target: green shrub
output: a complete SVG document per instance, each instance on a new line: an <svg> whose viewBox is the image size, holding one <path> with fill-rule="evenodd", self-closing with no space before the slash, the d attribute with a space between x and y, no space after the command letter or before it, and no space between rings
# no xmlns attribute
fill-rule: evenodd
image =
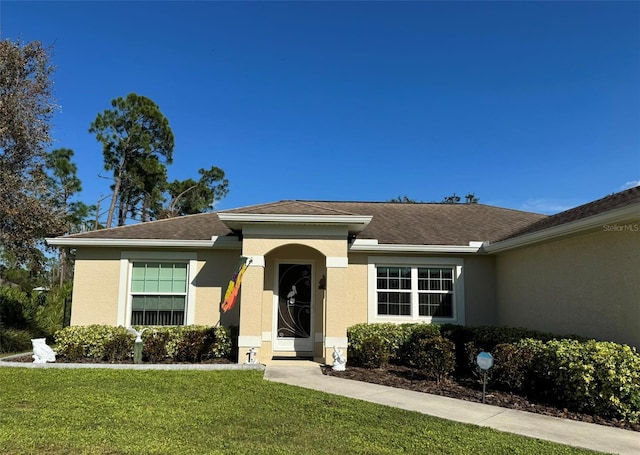
<svg viewBox="0 0 640 455"><path fill-rule="evenodd" d="M70 281L63 286L54 288L45 294L39 294L34 300L32 297L32 306L33 322L38 331L48 338L51 338L57 331L62 329L65 325L65 321L68 321L71 305L66 303L71 300L72 288Z"/></svg>
<svg viewBox="0 0 640 455"><path fill-rule="evenodd" d="M196 362L207 359L229 357L231 348L231 341L228 330L223 327L197 326L172 326L170 327L154 327L144 331L142 338L144 343L143 348L143 358L151 362L161 362L167 360L187 362ZM122 327L114 327L106 325L93 325L89 326L71 326L56 332L55 338L57 354L70 360L75 361L86 358L98 361L118 361L131 359L133 355L134 336ZM142 326L135 329L141 330Z"/></svg>
<svg viewBox="0 0 640 455"><path fill-rule="evenodd" d="M474 355L475 349L474 345L468 345L472 343L473 335L472 329L469 327L452 324L445 324L441 326L441 335L453 342L455 346L456 366L455 373L459 376L471 376L475 371L475 363L469 361L469 356Z"/></svg>
<svg viewBox="0 0 640 455"><path fill-rule="evenodd" d="M533 354L531 373L531 391L546 400L574 410L623 419L634 423L640 421L640 356L634 348L614 343L591 340L584 342L568 339L544 342L532 340L522 340L515 347L527 346Z"/></svg>
<svg viewBox="0 0 640 455"><path fill-rule="evenodd" d="M166 352L169 359L181 362L197 362L208 359L221 358L229 357L231 348L231 340L229 335L230 331L224 327L196 326L179 326L175 327L164 327L153 330L166 330L169 334L166 346Z"/></svg>
<svg viewBox="0 0 640 455"><path fill-rule="evenodd" d="M26 293L17 287L9 286L2 286L0 289L0 323L6 328L12 328L24 330L28 328L28 321L24 313L24 309L28 305L29 299Z"/></svg>
<svg viewBox="0 0 640 455"><path fill-rule="evenodd" d="M406 360L410 366L416 368L422 375L440 382L452 373L455 368L455 346L451 341L441 336L417 336L412 338L406 343L411 346L412 353L412 357Z"/></svg>
<svg viewBox="0 0 640 455"><path fill-rule="evenodd" d="M232 354L232 348L231 329L222 326L209 327L207 332L209 337L208 348L203 354L203 358L229 358Z"/></svg>
<svg viewBox="0 0 640 455"><path fill-rule="evenodd" d="M31 336L28 331L9 328L0 327L0 353L19 352L23 352L32 349Z"/></svg>
<svg viewBox="0 0 640 455"><path fill-rule="evenodd" d="M359 349L349 354L348 361L350 365L373 369L374 368L380 368L385 365L388 364L390 355L388 347L384 342L382 338L378 336L372 335L360 340Z"/></svg>
<svg viewBox="0 0 640 455"><path fill-rule="evenodd" d="M83 340L86 335L87 329L86 327L76 326L69 326L55 333L56 353L60 356L72 361L80 360L86 357L85 345Z"/></svg>
<svg viewBox="0 0 640 455"><path fill-rule="evenodd" d="M416 350L422 349L419 340L421 340L440 336L440 326L436 324L421 324L413 324L409 326L409 331L405 341L401 346L399 355L400 361L403 365L413 366L412 361L416 354Z"/></svg>
<svg viewBox="0 0 640 455"><path fill-rule="evenodd" d="M517 392L521 392L525 390L527 378L529 377L534 356L533 350L524 345L518 346L506 343L496 345L492 351L492 355L494 359L494 365L489 371L489 376L493 385L505 390Z"/></svg>
<svg viewBox="0 0 640 455"><path fill-rule="evenodd" d="M416 324L403 324L383 323L371 324L363 323L352 326L347 329L348 345L348 350L347 361L351 366L379 365L370 367L379 367L385 364L389 361L397 361L400 357L401 348Z"/></svg>
<svg viewBox="0 0 640 455"><path fill-rule="evenodd" d="M55 336L56 346L56 350L59 355L75 361L85 358L98 361L120 359L127 358L127 353L123 351L128 348L128 352L132 352L132 344L129 346L123 345L121 341L124 338L123 333L124 328L97 324L86 326L70 326L56 332ZM117 352L113 350L121 349Z"/></svg>
<svg viewBox="0 0 640 455"><path fill-rule="evenodd" d="M456 347L456 358L457 362L456 373L461 376L473 376L480 377L480 371L476 364L477 354L483 351L490 352L497 346L503 344L512 344L524 339L534 339L544 341L548 341L559 337L553 334L519 327L509 327L489 326L467 327L452 325L445 325L442 329L443 336L453 341ZM566 338L584 340L586 339L569 334Z"/></svg>
<svg viewBox="0 0 640 455"><path fill-rule="evenodd" d="M472 339L478 348L488 352L493 350L493 348L499 344L514 343L522 339L529 338L544 341L548 341L559 337L554 334L518 327L478 326L480 327L471 327Z"/></svg>
<svg viewBox="0 0 640 455"><path fill-rule="evenodd" d="M164 361L168 358L166 347L171 335L171 333L167 330L149 329L151 330L145 330L142 336L144 342L143 347L143 360L153 363L160 363Z"/></svg>
<svg viewBox="0 0 640 455"><path fill-rule="evenodd" d="M109 336L105 339L103 349L103 359L111 362L129 360L133 358L134 337L123 327L118 326L120 327L113 327Z"/></svg>
<svg viewBox="0 0 640 455"><path fill-rule="evenodd" d="M201 360L201 355L205 348L205 331L201 328L195 328L187 326L185 327L176 327L173 331L173 335L169 340L167 344L167 352L170 358L179 362L197 362Z"/></svg>

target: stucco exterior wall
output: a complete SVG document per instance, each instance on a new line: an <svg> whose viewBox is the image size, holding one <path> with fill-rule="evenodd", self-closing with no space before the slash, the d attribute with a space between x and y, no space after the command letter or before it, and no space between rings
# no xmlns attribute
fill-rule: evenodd
<svg viewBox="0 0 640 455"><path fill-rule="evenodd" d="M127 319L128 305L118 307L119 299L128 298L128 272L124 271L126 279L122 283L122 272L121 250L107 248L77 248L71 318L71 325L82 325L99 324L118 325ZM193 324L214 325L219 322L225 326L239 326L239 312L237 307L222 315L220 307L224 293L237 265L239 252L231 250L218 251L208 250L197 252L196 270L192 272L195 289L195 299L189 302L188 312L191 313ZM162 250L126 250L144 256L148 251L156 254Z"/></svg>
<svg viewBox="0 0 640 455"><path fill-rule="evenodd" d="M464 258L465 294L465 325L472 326L494 325L497 321L496 302L496 289L495 258L492 256L467 256Z"/></svg>
<svg viewBox="0 0 640 455"><path fill-rule="evenodd" d="M349 266L347 273L348 288L344 297L342 306L338 309L344 321L345 329L353 325L360 323L367 322L368 312L368 272L367 255L363 254L354 254L349 257Z"/></svg>
<svg viewBox="0 0 640 455"><path fill-rule="evenodd" d="M498 324L510 326L524 326L539 330L562 334L572 333L632 345L640 348L640 231L608 231L604 229L598 231L497 254L496 262L498 313Z"/></svg>
<svg viewBox="0 0 640 455"><path fill-rule="evenodd" d="M239 251L229 250L199 251L197 260L198 268L195 278L196 294L196 301L192 309L194 313L194 324L209 325L215 325L219 322L226 327L239 325L239 309L237 305L226 313L222 313L220 308L229 282L238 264Z"/></svg>
<svg viewBox="0 0 640 455"><path fill-rule="evenodd" d="M120 251L116 250L100 248L78 248L76 254L71 314L71 325L81 325L102 324L117 325L117 307L119 291L120 269Z"/></svg>

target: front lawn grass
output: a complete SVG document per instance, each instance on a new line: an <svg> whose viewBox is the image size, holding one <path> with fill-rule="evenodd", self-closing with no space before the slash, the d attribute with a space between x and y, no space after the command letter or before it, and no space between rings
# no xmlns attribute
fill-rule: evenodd
<svg viewBox="0 0 640 455"><path fill-rule="evenodd" d="M156 371L146 370L0 368L0 447L3 454L334 454L579 454L592 452L464 424L296 387L264 381L262 371Z"/></svg>

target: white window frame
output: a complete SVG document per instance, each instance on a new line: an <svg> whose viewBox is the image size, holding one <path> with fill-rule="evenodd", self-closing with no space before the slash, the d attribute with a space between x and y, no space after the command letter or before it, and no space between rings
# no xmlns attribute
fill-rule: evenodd
<svg viewBox="0 0 640 455"><path fill-rule="evenodd" d="M461 258L433 257L399 257L369 256L368 261L368 323L387 322L401 323L412 322L419 322L448 323L464 325L465 316L464 293L464 277L463 270L465 261ZM451 268L453 272L453 287L452 306L453 314L451 318L424 316L419 316L418 280L417 273L417 268ZM411 267L412 286L411 293L411 315L378 315L377 288L377 267Z"/></svg>
<svg viewBox="0 0 640 455"><path fill-rule="evenodd" d="M187 263L187 289L185 307L184 325L194 325L195 317L196 287L194 284L197 273L197 253L193 252L156 252L134 251L126 251L121 253L120 264L120 275L117 324L129 327L131 323L132 309L132 299L131 284L133 265L134 262Z"/></svg>

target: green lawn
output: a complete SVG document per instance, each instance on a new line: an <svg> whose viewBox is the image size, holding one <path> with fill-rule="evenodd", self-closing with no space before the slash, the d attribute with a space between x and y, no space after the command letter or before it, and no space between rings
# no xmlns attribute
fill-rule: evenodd
<svg viewBox="0 0 640 455"><path fill-rule="evenodd" d="M409 412L263 380L261 371L166 371L0 368L0 451L4 454L349 454L574 454L591 452L440 419Z"/></svg>

